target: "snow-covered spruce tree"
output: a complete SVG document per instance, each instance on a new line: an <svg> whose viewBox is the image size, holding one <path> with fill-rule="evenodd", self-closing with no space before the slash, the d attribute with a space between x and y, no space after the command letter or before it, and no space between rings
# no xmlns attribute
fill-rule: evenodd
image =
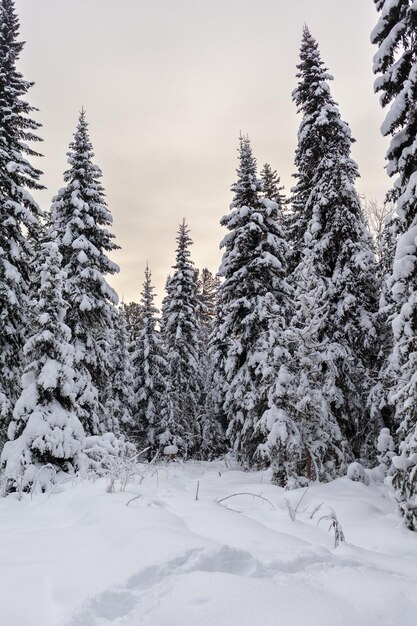
<svg viewBox="0 0 417 626"><path fill-rule="evenodd" d="M295 299L294 314L291 322L292 336L292 350L294 375L292 388L295 419L299 431L301 458L293 459L292 473L298 476L298 484L304 478L312 478L326 481L334 478L343 467L345 443L330 404L330 399L334 402L338 397L334 395L337 388L335 384L336 372L328 358L329 353L332 346L328 335L329 329L327 323L330 306L328 295L329 280L322 275L320 266L316 266L318 259L313 249L306 248L301 260L292 277L295 287ZM295 473L294 460L297 464Z"/></svg>
<svg viewBox="0 0 417 626"><path fill-rule="evenodd" d="M114 308L113 327L110 332L109 343L111 351L110 372L112 377L108 382L108 388L105 397L105 429L116 434L122 433L128 436L133 426L133 409L134 405L133 388L134 375L131 355L129 351L130 344L127 327L126 313L124 307Z"/></svg>
<svg viewBox="0 0 417 626"><path fill-rule="evenodd" d="M286 202L286 198L283 192L284 186L280 184L280 178L278 175L276 170L272 170L271 166L267 162L261 170L260 175L262 187L263 197L277 203L278 207L278 218L281 223L283 220L283 213Z"/></svg>
<svg viewBox="0 0 417 626"><path fill-rule="evenodd" d="M42 486L54 479L51 471L75 471L83 468L83 450L84 430L78 418L74 382L74 350L70 343L70 331L64 320L68 306L63 297L63 285L65 275L61 268L62 258L56 243L46 240L41 246L34 268L39 275L40 285L38 296L34 304L32 332L24 347L24 352L27 363L22 379L22 392L14 408L13 419L9 426L9 441L5 444L1 459L4 469L6 491L28 490L35 481ZM40 470L47 464L52 465L50 469Z"/></svg>
<svg viewBox="0 0 417 626"><path fill-rule="evenodd" d="M154 288L151 282L151 272L147 264L145 271L145 278L141 298L142 326L134 343L132 355L133 373L133 395L134 401L131 437L139 448L151 447L150 455L152 455L162 447L173 442L172 437L170 419L167 373L167 363L160 334L156 327L157 323L158 310L154 304Z"/></svg>
<svg viewBox="0 0 417 626"><path fill-rule="evenodd" d="M417 265L416 261L417 241L417 53L416 45L417 29L417 3L410 0L376 0L375 4L379 14L379 20L371 36L372 42L379 47L374 59L374 72L379 75L375 83L375 90L381 93L381 105L390 107L381 129L383 136L393 136L387 153L388 164L387 169L389 176L396 176L393 196L397 203L397 227L398 237L390 285L395 311L393 322L393 349L391 357L391 364L396 374L396 384L389 397L395 408L395 419L398 426L399 456L393 458L393 464L396 470L392 478L400 508L408 528L417 531Z"/></svg>
<svg viewBox="0 0 417 626"><path fill-rule="evenodd" d="M111 352L108 345L109 331L112 326L117 295L106 281L106 275L113 274L119 271L118 266L109 259L107 254L118 247L113 241L114 235L107 229L112 223L112 216L106 204L104 192L101 182L102 172L93 162L94 155L84 111L82 110L74 137L67 154L70 167L64 174L65 185L53 200L51 212L51 221L63 259L63 266L67 274L66 297L70 305L67 321L72 333L72 343L75 349L75 363L78 376L78 401L82 411L81 419L87 435L99 434L106 427L103 406L111 373L110 360Z"/></svg>
<svg viewBox="0 0 417 626"><path fill-rule="evenodd" d="M216 324L214 342L219 359L215 364L219 393L223 395L223 408L228 422L227 434L238 457L245 466L268 465L278 453L276 449L287 446L290 429L286 401L288 380L286 365L290 359L287 347L286 324L290 306L286 276L287 270L286 263L287 249L277 219L278 204L261 198L261 183L257 176L256 163L248 138L240 137L238 179L232 187L234 194L230 212L220 221L229 231L220 246L225 249L219 274L224 277L218 292L219 317Z"/></svg>
<svg viewBox="0 0 417 626"><path fill-rule="evenodd" d="M189 247L192 243L186 223L184 219L178 230L176 260L173 273L167 282L167 292L164 304L163 335L164 347L168 363L168 391L172 414L169 427L170 441L166 441L178 446L183 453L189 456L194 455L200 444L200 418L203 384L200 363L201 346L200 339L199 305L194 265L190 258Z"/></svg>
<svg viewBox="0 0 417 626"><path fill-rule="evenodd" d="M357 166L350 156L352 140L349 127L341 118L337 105L331 95L328 82L331 78L323 66L317 43L304 26L301 48L298 78L300 82L292 95L303 118L300 127L296 161L298 182L293 191L294 218L291 229L293 252L292 260L296 262L293 279L295 284L300 271L299 264L311 264L324 291L316 306L326 309L325 318L320 326L320 337L317 343L326 337L326 353L324 366L334 371L334 384L326 389L329 406L349 447L347 451L349 457L367 456L369 451L375 449L373 440L380 428L371 423L369 412L369 393L374 382L377 336L375 325L377 301L376 269L371 237L364 218L359 198L354 185L358 175ZM296 300L303 296L296 293Z"/></svg>
<svg viewBox="0 0 417 626"><path fill-rule="evenodd" d="M28 144L40 140L35 133L40 125L29 116L36 110L23 99L33 84L25 80L16 67L24 43L18 41L19 25L13 0L0 0L0 220L1 224L0 233L0 445L6 438L6 431L12 416L13 407L20 392L21 360L26 328L28 321L28 294L30 278L30 270L33 260L34 248L40 229L41 211L29 192L43 187L38 183L41 172L31 165L27 157L39 156Z"/></svg>

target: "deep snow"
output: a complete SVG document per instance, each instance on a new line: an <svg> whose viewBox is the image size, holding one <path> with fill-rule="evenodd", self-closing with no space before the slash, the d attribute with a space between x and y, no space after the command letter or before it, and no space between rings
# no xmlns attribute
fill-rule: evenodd
<svg viewBox="0 0 417 626"><path fill-rule="evenodd" d="M59 485L54 492L17 501L15 495L0 500L0 623L5 626L244 626L414 626L417 622L417 535L405 529L383 485L366 486L343 478L326 485L311 485L299 505L295 522L291 521L285 498L295 507L304 490L288 492L270 484L267 472L245 473L223 463L191 463L174 463L146 472L141 483L139 474L124 492L106 493L107 480ZM328 520L317 521L330 510L334 508L347 540L334 549L334 533L328 531ZM261 495L272 503L246 495L231 498L219 504L217 500L239 491ZM194 499L199 480L199 500ZM310 514L322 502L312 520ZM140 496L126 505L136 494Z"/></svg>

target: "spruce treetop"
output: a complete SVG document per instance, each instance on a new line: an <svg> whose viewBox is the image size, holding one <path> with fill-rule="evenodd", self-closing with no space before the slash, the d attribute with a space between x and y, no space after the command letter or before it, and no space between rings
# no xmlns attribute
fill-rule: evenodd
<svg viewBox="0 0 417 626"><path fill-rule="evenodd" d="M320 166L325 169L336 162L333 156L340 162L340 155L344 156L345 165L349 165L351 172L349 176L353 181L358 174L356 164L349 158L350 148L353 141L348 125L342 121L337 105L332 97L328 82L333 79L322 62L317 42L305 25L303 31L297 77L299 82L293 93L293 99L302 118L298 133L298 143L295 156L295 163L297 170L294 176L298 181L292 191L292 206L293 212L289 219L288 232L292 247L292 265L294 269L300 261L304 244L304 238L313 215L313 203L310 194L315 181L321 176L317 171Z"/></svg>
<svg viewBox="0 0 417 626"><path fill-rule="evenodd" d="M96 284L97 294L90 287L85 306L91 309L101 306L102 299L117 304L117 295L104 279L104 275L118 273L119 267L105 253L120 248L114 241L114 235L106 228L112 225L112 216L106 204L104 190L101 183L102 173L99 167L93 163L94 154L84 110L81 110L77 128L67 154L70 167L64 174L65 186L52 201L52 227L57 230L64 265L68 271L69 278L77 275L77 281ZM77 289L81 296L82 289Z"/></svg>
<svg viewBox="0 0 417 626"><path fill-rule="evenodd" d="M143 283L143 288L141 298L141 308L143 320L143 324L151 324L154 329L156 322L156 315L158 314L158 310L154 304L154 287L151 282L152 274L147 262L145 270L145 279Z"/></svg>
<svg viewBox="0 0 417 626"><path fill-rule="evenodd" d="M231 204L231 208L241 207L245 206L250 207L257 207L260 203L259 195L258 193L261 189L261 183L257 175L257 164L252 152L250 141L248 137L240 136L239 141L239 166L237 170L237 181L231 187L232 192L235 194Z"/></svg>
<svg viewBox="0 0 417 626"><path fill-rule="evenodd" d="M292 97L297 106L298 112L304 114L313 115L317 113L317 109L329 103L330 91L327 81L332 81L333 77L328 71L321 58L317 41L313 38L306 24L304 25L300 50L300 62L297 66L298 72L295 77L299 80L297 88L293 92Z"/></svg>

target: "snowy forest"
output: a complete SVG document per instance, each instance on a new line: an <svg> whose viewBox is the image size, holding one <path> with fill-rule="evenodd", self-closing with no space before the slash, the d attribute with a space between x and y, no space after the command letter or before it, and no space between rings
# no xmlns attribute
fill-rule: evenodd
<svg viewBox="0 0 417 626"><path fill-rule="evenodd" d="M373 31L375 88L386 114L380 133L390 139L386 167L390 187L378 232L369 223L370 215L354 184L360 172L350 153L354 138L332 95L332 76L307 25L303 27L292 101L299 117L298 141L294 159L295 185L286 192L272 163L259 165L249 137L243 132L237 139L236 177L231 186L231 203L223 218L222 262L217 273L196 266L192 259L192 234L186 220L178 215L178 230L160 312L156 306L151 267L146 266L139 302L122 303L108 281L120 270L110 257L122 242L115 242L102 174L96 159L86 111L81 109L67 153L68 167L49 207L41 207L34 198L43 187L41 171L32 164L40 152L41 132L34 105L27 98L33 84L18 70L22 46L15 0L0 0L0 330L0 398L1 494L22 507L27 496L34 501L69 479L85 481L115 476L115 467L174 465L180 463L228 461L247 474L265 471L271 484L290 494L295 490L344 478L365 486L373 481L387 492L401 528L417 532L417 49L417 2L410 0L375 0L375 27Z"/></svg>
<svg viewBox="0 0 417 626"><path fill-rule="evenodd" d="M2 257L1 270L1 413L3 492L29 490L41 466L53 469L41 478L43 489L62 472L84 473L103 464L106 456L145 450L149 460L166 449L186 459L212 460L231 449L245 469L272 467L272 481L288 489L308 484L310 480L328 481L349 471L360 480L365 468L378 467L389 479L409 529L417 529L417 503L416 274L415 104L413 90L416 62L413 47L417 18L417 7L407 2L375 2L380 18L371 38L378 47L374 62L375 88L388 112L381 132L392 136L387 169L394 182L387 201L395 203L398 211L384 223L379 258L355 185L358 169L351 157L352 134L331 94L331 77L321 58L318 43L304 26L297 76L298 84L291 97L301 117L295 158L296 184L286 198L276 171L267 163L259 170L248 136L239 137L237 177L232 186L233 202L221 223L228 232L220 244L224 255L218 274L196 269L190 256L191 236L185 219L178 228L175 264L168 275L161 316L154 304L151 270L146 268L140 303L120 304L106 277L120 270L107 256L116 248L100 170L96 164L84 109L67 152L69 168L64 174L65 185L52 200L50 210L42 211L31 194L42 186L41 173L29 163L39 139L33 108L24 98L32 85L19 72L17 63L22 47L18 34L19 26L13 0L3 0L1 8Z"/></svg>

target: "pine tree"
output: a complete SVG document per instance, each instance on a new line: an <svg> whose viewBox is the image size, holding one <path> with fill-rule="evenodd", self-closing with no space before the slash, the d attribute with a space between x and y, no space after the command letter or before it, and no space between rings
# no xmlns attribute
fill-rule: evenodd
<svg viewBox="0 0 417 626"><path fill-rule="evenodd" d="M170 421L170 434L172 439L169 443L176 445L188 455L193 455L198 447L200 434L200 418L202 395L202 382L200 364L200 340L199 305L194 265L190 258L189 247L192 243L186 223L184 219L178 230L177 243L176 262L173 267L174 271L167 284L168 289L164 304L163 327L163 339L168 362L168 391L172 408L172 417Z"/></svg>
<svg viewBox="0 0 417 626"><path fill-rule="evenodd" d="M20 378L22 371L21 355L27 326L28 298L30 271L34 256L34 249L40 229L41 210L30 194L30 190L43 189L39 182L41 172L32 165L26 157L40 156L27 144L41 140L35 133L40 125L30 117L35 109L23 99L33 84L25 80L16 67L24 43L18 41L19 25L13 0L0 0L0 196L0 416L0 442L5 439L5 433L12 416L13 407L20 391Z"/></svg>
<svg viewBox="0 0 417 626"><path fill-rule="evenodd" d="M171 417L167 384L167 363L160 334L157 329L157 322L158 310L154 304L154 288L151 282L151 272L147 264L145 271L145 278L141 297L142 327L134 344L132 356L134 379L133 385L134 407L133 438L140 448L151 447L150 455L154 455L162 446L172 443L172 439L170 419Z"/></svg>
<svg viewBox="0 0 417 626"><path fill-rule="evenodd" d="M220 246L225 249L219 274L225 278L219 288L218 314L213 341L217 363L215 380L218 392L223 400L222 406L228 425L227 434L238 457L246 466L270 463L279 434L276 425L280 418L286 419L286 383L282 384L285 377L285 360L289 358L285 334L287 317L290 308L288 286L285 278L287 249L277 220L278 204L261 198L261 183L257 176L256 163L248 138L240 137L238 179L232 187L234 197L230 212L220 221L229 231ZM275 385L278 376L280 383Z"/></svg>
<svg viewBox="0 0 417 626"><path fill-rule="evenodd" d="M40 289L33 313L33 330L24 347L24 353L28 364L22 377L22 392L14 408L13 419L9 427L9 441L5 445L2 456L7 482L6 490L11 491L19 489L27 490L39 478L40 484L45 484L48 474L40 475L40 469L48 463L57 471L74 471L83 467L83 448L84 430L78 418L74 382L74 350L70 343L70 331L64 320L68 306L62 295L65 275L61 268L62 258L55 243L47 241L41 245L35 269L40 275Z"/></svg>
<svg viewBox="0 0 417 626"><path fill-rule="evenodd" d="M377 338L375 319L377 304L376 269L371 240L354 183L358 175L357 166L350 156L352 140L349 127L341 118L337 105L331 95L328 82L331 78L323 66L317 44L306 26L303 31L298 78L299 83L293 97L303 117L300 127L296 161L298 182L293 196L294 217L291 229L293 251L292 262L296 262L293 278L295 286L306 268L315 272L312 283L320 286L322 294L316 301L317 310L311 313L313 319L321 316L320 307L326 311L323 321L318 325L319 335L311 339L318 344L325 342L326 354L322 367L329 371L326 386L326 394L332 416L336 419L343 436L349 444L348 454L353 457L374 448L373 438L380 426L372 424L369 415L369 395L374 379ZM296 295L296 303L304 296L302 284Z"/></svg>
<svg viewBox="0 0 417 626"><path fill-rule="evenodd" d="M417 96L417 52L415 44L417 31L417 4L409 0L376 0L375 5L380 14L378 23L371 36L372 42L378 45L378 50L374 58L374 72L379 75L375 83L375 90L381 93L381 105L390 106L381 129L384 136L392 135L387 155L388 162L387 171L390 176L396 176L392 196L397 204L397 217L396 228L398 235L392 273L389 283L394 304L393 335L393 349L390 361L396 376L396 384L390 395L391 402L395 407L395 420L397 424L400 455L392 459L395 470L392 480L400 508L409 529L417 530L417 360L417 267L416 259L417 215L416 171L417 167Z"/></svg>
<svg viewBox="0 0 417 626"><path fill-rule="evenodd" d="M118 247L113 241L113 236L107 228L112 224L112 218L105 201L104 191L100 181L102 177L101 171L93 162L94 155L84 111L82 110L74 137L67 154L70 168L64 175L65 187L61 189L53 200L51 220L63 259L63 266L67 274L66 297L70 305L67 321L72 333L72 343L75 349L75 361L78 374L79 394L79 405L83 411L82 422L87 434L98 434L105 426L103 418L103 404L110 375L110 352L108 343L109 331L112 327L115 306L118 297L106 281L106 276L118 272L120 268L105 255Z"/></svg>

